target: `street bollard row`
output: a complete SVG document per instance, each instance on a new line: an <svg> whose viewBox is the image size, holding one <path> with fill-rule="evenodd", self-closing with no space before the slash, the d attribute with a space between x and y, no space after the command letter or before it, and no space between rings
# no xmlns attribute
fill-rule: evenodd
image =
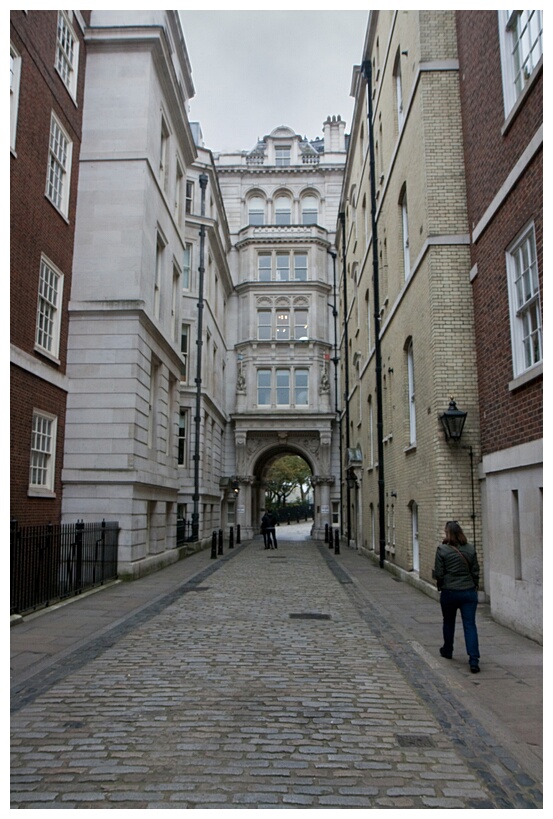
<svg viewBox="0 0 553 819"><path fill-rule="evenodd" d="M219 556L223 556L223 529L214 530L212 534L211 559L215 559ZM229 534L229 549L234 549L234 527L230 527ZM237 525L237 532L236 543L240 545L241 541L240 525Z"/></svg>

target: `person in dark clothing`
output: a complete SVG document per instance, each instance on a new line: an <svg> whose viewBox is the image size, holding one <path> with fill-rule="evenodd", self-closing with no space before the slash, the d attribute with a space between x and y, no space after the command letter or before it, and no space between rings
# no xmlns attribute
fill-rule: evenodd
<svg viewBox="0 0 553 819"><path fill-rule="evenodd" d="M262 518L261 527L266 549L279 548L277 547L276 532L276 519L272 512L266 511Z"/></svg>
<svg viewBox="0 0 553 819"><path fill-rule="evenodd" d="M461 614L466 648L471 672L476 673L480 672L479 662L480 658L476 618L479 578L479 565L474 545L468 543L465 534L457 521L447 521L445 528L445 536L441 545L437 548L433 575L437 582L443 618L443 645L440 649L441 657L452 659L457 609Z"/></svg>

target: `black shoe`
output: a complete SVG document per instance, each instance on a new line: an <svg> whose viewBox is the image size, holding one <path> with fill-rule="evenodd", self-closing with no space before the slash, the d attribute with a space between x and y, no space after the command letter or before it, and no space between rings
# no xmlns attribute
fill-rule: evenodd
<svg viewBox="0 0 553 819"><path fill-rule="evenodd" d="M452 659L452 653L448 652L442 647L439 650L440 653L442 657L449 659Z"/></svg>
<svg viewBox="0 0 553 819"><path fill-rule="evenodd" d="M479 673L480 671L479 665L470 665L470 669L471 673Z"/></svg>

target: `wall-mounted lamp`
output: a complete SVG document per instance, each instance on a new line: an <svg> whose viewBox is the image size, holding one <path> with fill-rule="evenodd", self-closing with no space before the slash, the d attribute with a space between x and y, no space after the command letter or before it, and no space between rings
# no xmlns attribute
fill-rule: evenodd
<svg viewBox="0 0 553 819"><path fill-rule="evenodd" d="M447 441L459 442L461 438L465 422L468 413L458 409L455 401L452 397L447 411L440 415L440 420L444 430Z"/></svg>
<svg viewBox="0 0 553 819"><path fill-rule="evenodd" d="M236 478L231 481L232 492L233 490L234 495L238 495L240 490L239 482Z"/></svg>

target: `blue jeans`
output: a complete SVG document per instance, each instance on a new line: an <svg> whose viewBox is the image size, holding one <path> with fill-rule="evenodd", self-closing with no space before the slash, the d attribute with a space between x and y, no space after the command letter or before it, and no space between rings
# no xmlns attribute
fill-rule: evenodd
<svg viewBox="0 0 553 819"><path fill-rule="evenodd" d="M453 650L456 616L456 611L460 609L464 633L465 643L470 665L478 665L480 656L477 630L475 621L478 598L476 589L470 590L449 590L445 589L441 591L440 601L443 617L443 634L444 644L443 649L445 653L451 654Z"/></svg>

